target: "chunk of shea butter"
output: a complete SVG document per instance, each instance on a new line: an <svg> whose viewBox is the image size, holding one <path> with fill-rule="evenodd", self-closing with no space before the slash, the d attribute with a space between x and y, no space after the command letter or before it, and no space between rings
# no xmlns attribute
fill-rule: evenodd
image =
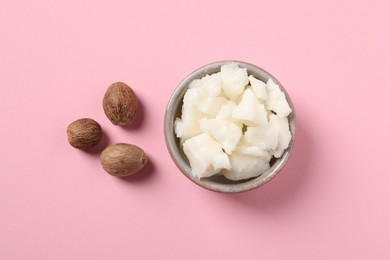
<svg viewBox="0 0 390 260"><path fill-rule="evenodd" d="M268 105L268 109L273 111L280 117L287 117L292 111L286 99L285 95L280 89L278 85L271 79L270 78L267 82L267 88L269 96L267 104Z"/></svg>
<svg viewBox="0 0 390 260"><path fill-rule="evenodd" d="M229 121L229 120L237 122L239 122L233 118L232 115L234 108L235 110L236 104L236 103L232 101L229 100L223 104L218 112L216 116L216 118L224 119Z"/></svg>
<svg viewBox="0 0 390 260"><path fill-rule="evenodd" d="M216 115L219 111L223 104L227 103L227 99L223 97L214 97L210 96L204 99L199 102L197 107L199 111L200 111L205 115L208 117L213 118L211 117L216 117Z"/></svg>
<svg viewBox="0 0 390 260"><path fill-rule="evenodd" d="M289 125L287 117L282 118L276 115L271 115L270 119L270 123L271 125L275 125L275 132L277 132L278 136L278 140L277 145L273 150L272 154L277 158L281 157L284 151L288 146L290 142L292 137L291 133L289 129Z"/></svg>
<svg viewBox="0 0 390 260"><path fill-rule="evenodd" d="M214 97L216 97L220 95L222 87L222 82L221 78L220 73L213 73L215 74L207 75L201 79L202 84L199 86L201 87L207 92L209 96Z"/></svg>
<svg viewBox="0 0 390 260"><path fill-rule="evenodd" d="M263 101L269 100L268 99L268 97L267 84L262 81L257 79L251 75L249 77L250 85L253 91L257 98Z"/></svg>
<svg viewBox="0 0 390 260"><path fill-rule="evenodd" d="M270 168L269 162L271 158L271 154L257 146L254 146L246 142L245 138L243 136L233 152L230 156L229 154L229 158L231 165L231 170L223 170L222 173L226 178L235 181L255 177L262 173Z"/></svg>
<svg viewBox="0 0 390 260"><path fill-rule="evenodd" d="M183 150L189 160L193 175L199 178L208 177L220 172L223 169L229 169L231 168L228 156L223 152L221 144L215 140L207 133L203 133L186 140L183 144Z"/></svg>
<svg viewBox="0 0 390 260"><path fill-rule="evenodd" d="M263 150L270 151L271 151L277 148L279 134L278 125L276 125L272 122L270 122L267 126L247 127L247 130L244 135L245 141L249 144Z"/></svg>
<svg viewBox="0 0 390 260"><path fill-rule="evenodd" d="M175 120L174 127L176 135L181 138L182 143L189 138L198 134L202 133L200 128L199 121L204 116L202 112L198 109L198 104L204 100L206 96L202 89L198 88L192 88L188 89L183 99L182 114L181 118L178 118Z"/></svg>
<svg viewBox="0 0 390 260"><path fill-rule="evenodd" d="M241 100L237 107L234 110L232 114L232 118L239 120L245 124L249 126L255 126L259 125L264 126L268 123L267 117L267 113L263 104L261 104L254 94L252 90L248 88L245 90Z"/></svg>
<svg viewBox="0 0 390 260"><path fill-rule="evenodd" d="M270 167L269 161L268 161L262 157L243 154L237 152L233 152L229 157L231 165L231 169L225 169L221 172L226 178L234 181L251 178L257 176L261 173L269 169Z"/></svg>
<svg viewBox="0 0 390 260"><path fill-rule="evenodd" d="M222 88L224 92L228 98L234 101L235 100L241 95L244 90L245 87L249 82L247 71L245 68L239 68L237 64L233 63L225 65L224 64L221 68L220 77L221 75L222 84Z"/></svg>
<svg viewBox="0 0 390 260"><path fill-rule="evenodd" d="M242 135L242 124L238 124L227 120L222 118L210 119L204 118L200 120L200 126L202 131L207 132L221 144L223 149L227 154L231 154L235 148L240 139Z"/></svg>
<svg viewBox="0 0 390 260"><path fill-rule="evenodd" d="M242 136L240 141L237 145L235 151L241 154L246 155L257 156L262 158L267 161L271 160L271 156L270 152L256 145L252 145L246 141L245 137L243 136Z"/></svg>

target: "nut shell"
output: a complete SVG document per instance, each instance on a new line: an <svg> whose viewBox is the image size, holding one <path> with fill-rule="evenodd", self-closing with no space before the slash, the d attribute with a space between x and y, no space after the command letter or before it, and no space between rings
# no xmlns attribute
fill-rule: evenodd
<svg viewBox="0 0 390 260"><path fill-rule="evenodd" d="M71 146L75 148L82 149L87 149L92 147L98 144L101 139L102 135L102 129L100 125L95 120L88 118L82 118L71 123L67 128L67 132L68 140Z"/></svg>
<svg viewBox="0 0 390 260"><path fill-rule="evenodd" d="M131 175L137 172L143 168L147 162L147 158L145 152L139 147L135 145L123 143L119 143L108 146L100 155L101 164L104 170L111 175L121 177Z"/></svg>
<svg viewBox="0 0 390 260"><path fill-rule="evenodd" d="M111 122L115 125L126 125L131 123L135 119L137 108L137 98L133 90L126 84L122 82L115 82L109 86L104 96L103 101L103 108L106 115Z"/></svg>

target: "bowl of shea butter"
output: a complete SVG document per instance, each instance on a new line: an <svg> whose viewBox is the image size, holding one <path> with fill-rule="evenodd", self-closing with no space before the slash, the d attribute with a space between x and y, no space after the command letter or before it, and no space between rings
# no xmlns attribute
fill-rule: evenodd
<svg viewBox="0 0 390 260"><path fill-rule="evenodd" d="M290 98L281 83L272 75L260 67L241 61L221 61L206 65L189 74L179 85L173 93L166 108L164 123L164 131L166 144L171 157L178 168L185 176L198 185L209 190L224 193L235 193L247 191L257 188L271 180L285 165L291 153L295 136L295 111Z"/></svg>

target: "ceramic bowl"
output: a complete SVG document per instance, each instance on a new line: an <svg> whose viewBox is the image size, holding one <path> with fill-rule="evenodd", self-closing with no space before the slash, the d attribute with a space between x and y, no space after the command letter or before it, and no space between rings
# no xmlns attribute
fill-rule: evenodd
<svg viewBox="0 0 390 260"><path fill-rule="evenodd" d="M235 193L247 191L257 188L269 181L279 173L285 165L292 151L295 138L295 111L291 99L281 83L272 75L260 67L241 61L236 61L228 60L212 63L204 66L196 70L187 76L179 85L173 93L166 108L164 123L164 132L166 144L171 157L178 168L186 177L194 183L208 190L225 193ZM215 175L211 177L203 178L198 178L192 175L189 162L180 145L180 141L176 136L174 130L174 122L177 117L181 117L181 110L183 102L183 97L188 87L189 83L195 79L199 79L207 75L214 73L219 72L222 65L235 62L239 67L247 69L248 75L252 75L256 78L266 82L271 78L275 83L279 85L281 90L285 93L287 101L291 107L292 111L288 117L290 129L292 136L290 143L288 147L280 158L271 158L271 168L257 177L252 178L239 181L232 181L227 179L221 175Z"/></svg>

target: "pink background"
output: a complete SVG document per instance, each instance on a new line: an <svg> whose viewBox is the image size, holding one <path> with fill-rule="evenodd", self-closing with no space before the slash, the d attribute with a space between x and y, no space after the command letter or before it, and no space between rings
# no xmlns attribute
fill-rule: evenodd
<svg viewBox="0 0 390 260"><path fill-rule="evenodd" d="M310 259L390 259L390 175L388 154L389 144L390 6L387 0L339 1L230 1L178 0L156 1L20 1L2 0L0 4L0 81L1 91L0 114L0 259ZM180 173L168 155L163 136L163 119L165 107L172 92L184 77L200 66L223 59L236 59L256 64L271 72L284 84L294 102L298 119L296 146L288 165L276 178L261 188L248 193L229 195L210 192L193 184ZM152 162L144 172L126 179L111 177L103 171L99 163L98 153L104 146L116 142L128 142L142 146ZM106 88L114 81L124 81L134 88L142 105L141 116L133 126L125 128L113 126L104 115L101 103ZM91 117L100 122L106 134L102 144L92 152L83 152L72 148L67 142L66 128L69 123L81 117Z"/></svg>

